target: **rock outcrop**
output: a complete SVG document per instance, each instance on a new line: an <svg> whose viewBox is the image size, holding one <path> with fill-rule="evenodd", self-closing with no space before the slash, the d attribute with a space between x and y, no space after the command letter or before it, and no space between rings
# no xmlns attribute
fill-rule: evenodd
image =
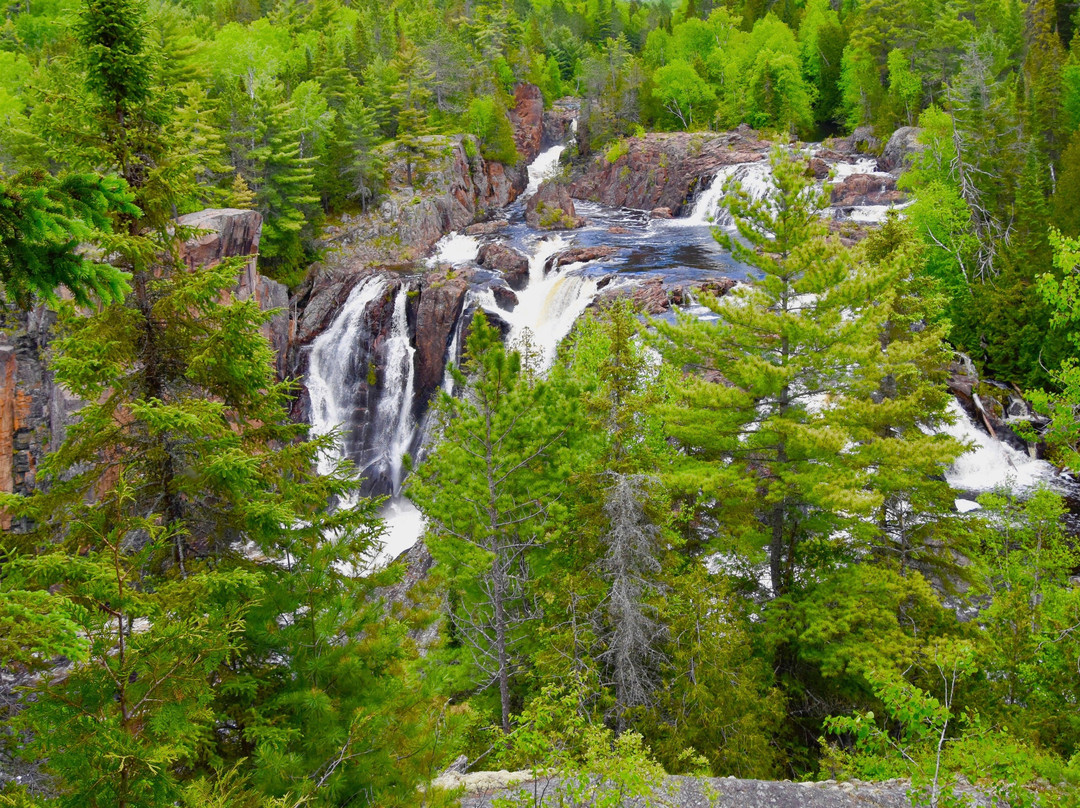
<svg viewBox="0 0 1080 808"><path fill-rule="evenodd" d="M560 182L554 181L547 181L542 184L537 192L525 202L525 221L532 229L555 230L566 230L579 228L585 224L585 220L577 215L569 188Z"/></svg>
<svg viewBox="0 0 1080 808"><path fill-rule="evenodd" d="M0 310L0 492L28 493L34 489L38 465L46 452L59 446L83 403L56 383L48 366L48 349L56 316L42 305L28 311ZM212 209L180 217L179 224L200 231L179 246L178 257L191 270L231 257L250 256L238 271L237 285L231 293L242 299L254 296L263 310L282 309L263 329L279 353L278 372L285 372L286 347L291 333L288 309L289 301L285 287L258 274L256 260L262 219L256 211L232 209ZM0 526L11 527L6 518L0 515Z"/></svg>
<svg viewBox="0 0 1080 808"><path fill-rule="evenodd" d="M626 800L618 804L627 808L654 804L683 808L911 808L910 781L897 779L880 782L826 780L818 782L744 780L733 778L701 778L671 775L659 786L655 804L650 800ZM461 799L461 808L490 808L495 797L506 797L523 791L531 801L535 780L526 773L475 773L447 780L470 789ZM954 794L968 805L979 808L987 808L998 803L966 782L955 787ZM553 804L558 785L554 778L540 778L537 793L552 795L548 800Z"/></svg>
<svg viewBox="0 0 1080 808"><path fill-rule="evenodd" d="M254 298L262 311L278 310L261 329L276 352L278 375L284 376L288 346L292 335L288 289L282 284L257 273L257 258L262 222L262 215L255 210L232 209L207 209L179 217L177 221L180 227L193 229L194 234L181 245L178 252L182 262L192 271L201 266L212 266L227 258L249 257L239 270L238 282L232 293L240 300Z"/></svg>
<svg viewBox="0 0 1080 808"><path fill-rule="evenodd" d="M545 111L543 115L542 148L547 148L568 141L574 132L574 125L580 114L580 103L578 99L568 97L556 100L552 103L551 108Z"/></svg>
<svg viewBox="0 0 1080 808"><path fill-rule="evenodd" d="M544 106L542 93L536 85L524 82L516 84L513 108L508 111L508 116L513 127L516 146L523 161L529 163L541 152L543 141L544 117Z"/></svg>
<svg viewBox="0 0 1080 808"><path fill-rule="evenodd" d="M913 156L926 148L917 141L921 130L916 127L907 126L897 129L888 140L882 153L880 162L882 170L900 172L908 167Z"/></svg>
<svg viewBox="0 0 1080 808"><path fill-rule="evenodd" d="M447 350L462 311L464 300L469 287L469 280L464 274L445 268L426 274L420 285L415 334L416 358L414 408L424 407L441 382L445 366Z"/></svg>
<svg viewBox="0 0 1080 808"><path fill-rule="evenodd" d="M757 161L766 157L769 144L761 140L746 126L732 132L716 134L698 133L653 133L624 140L618 150L596 155L573 179L569 190L573 197L616 207L628 207L647 211L664 208L677 215L703 180L710 178L723 166Z"/></svg>
<svg viewBox="0 0 1080 808"><path fill-rule="evenodd" d="M851 174L833 186L831 192L831 201L833 205L843 207L849 206L890 205L901 203L906 200L906 195L897 189L897 178L887 174Z"/></svg>
<svg viewBox="0 0 1080 808"><path fill-rule="evenodd" d="M513 202L528 184L527 171L523 164L511 167L484 160L473 135L425 137L425 147L428 153L423 168L416 170L413 187L407 186L402 161L393 162L393 151L388 147L392 191L386 195L377 208L359 216L343 219L340 225L325 228L320 246L327 250L323 271L355 271L376 266L409 263L425 255L443 235L479 222L486 222L492 214Z"/></svg>
<svg viewBox="0 0 1080 808"><path fill-rule="evenodd" d="M669 312L673 305L687 305L694 295L704 292L720 298L737 285L735 280L724 277L707 279L685 283L673 284L666 283L662 277L650 277L632 285L619 285L605 289L596 299L594 305L603 307L618 299L628 299L639 313L655 316ZM601 280L601 288L608 286L614 275Z"/></svg>

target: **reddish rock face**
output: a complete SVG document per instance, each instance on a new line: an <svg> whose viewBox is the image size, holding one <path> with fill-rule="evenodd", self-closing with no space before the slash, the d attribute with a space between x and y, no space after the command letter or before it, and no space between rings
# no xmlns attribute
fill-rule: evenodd
<svg viewBox="0 0 1080 808"><path fill-rule="evenodd" d="M676 215L703 179L714 175L718 169L724 166L757 161L766 158L769 144L758 139L752 130L741 126L737 131L718 134L688 133L653 133L623 141L626 151L610 162L606 154L597 154L571 184L569 193L575 198L598 202L609 206L634 208L649 211L666 208Z"/></svg>
<svg viewBox="0 0 1080 808"><path fill-rule="evenodd" d="M596 245L598 246L572 248L558 253L555 258L555 265L559 267L574 263L584 263L593 262L610 256L620 251L616 247Z"/></svg>
<svg viewBox="0 0 1080 808"><path fill-rule="evenodd" d="M425 404L440 384L446 362L446 355L454 328L460 316L468 287L468 279L464 274L445 268L426 274L421 285L416 320L415 346L416 350L415 403Z"/></svg>
<svg viewBox="0 0 1080 808"><path fill-rule="evenodd" d="M519 154L524 162L529 163L538 155L542 147L544 123L544 107L542 93L536 85L522 82L515 86L514 108L508 111L508 116L514 128L515 140Z"/></svg>

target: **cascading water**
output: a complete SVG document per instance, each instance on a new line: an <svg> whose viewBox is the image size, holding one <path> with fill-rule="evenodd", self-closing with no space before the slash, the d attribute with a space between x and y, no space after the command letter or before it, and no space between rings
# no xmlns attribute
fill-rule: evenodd
<svg viewBox="0 0 1080 808"><path fill-rule="evenodd" d="M770 163L764 160L722 168L700 193L689 216L679 220L651 220L643 213L581 203L590 224L571 235L538 236L523 223L520 201L505 212L510 224L497 236L502 242L530 254L528 282L511 305L508 295L496 295L490 284L503 282L490 270L466 269L472 280L447 342L447 360L456 363L471 311L481 308L508 325L508 343L527 352L541 373L553 364L558 345L599 292L601 274L613 271L621 273L617 281L606 277L607 289L657 273L678 283L721 275L745 279L747 269L732 261L713 240L708 228L732 224L721 204L727 180L735 178L754 199L766 198L772 188ZM307 382L314 433L324 434L338 427L344 431L337 447L341 455L351 457L371 484L368 489L399 494L402 485L404 454L418 451L423 432L422 404L415 401L417 351L410 322L410 289L385 275L375 275L359 283L330 327L312 344ZM985 436L958 408L959 418L949 433L978 444L976 450L961 457L946 476L962 497L1010 480L1026 487L1056 477L1050 464L1033 460ZM395 495L383 512L388 529L380 560L390 559L416 542L424 528L423 516L406 500ZM475 263L482 240L454 232L439 241L428 264L467 267ZM554 256L572 244L576 247L613 246L620 252L602 271L584 264L552 265ZM557 172L563 146L544 151L529 168L529 185L522 198L536 192L542 181ZM850 173L874 173L870 160L838 167L833 182ZM683 310L704 318L716 318L689 295ZM441 383L447 394L457 392L448 373ZM319 470L328 471L333 459L324 459ZM958 499L957 508L973 507L966 499ZM380 385L370 384L377 369ZM861 208L844 214L855 219ZM395 288L392 304L386 295Z"/></svg>
<svg viewBox="0 0 1080 808"><path fill-rule="evenodd" d="M766 159L756 162L722 167L699 195L689 215L685 217L665 221L666 225L676 227L704 227L712 225L729 226L733 223L727 210L720 205L721 200L725 197L727 182L734 180L738 181L743 189L754 200L764 199L769 193L772 187L772 167Z"/></svg>
<svg viewBox="0 0 1080 808"><path fill-rule="evenodd" d="M385 278L376 275L365 279L353 289L340 313L328 329L317 337L311 347L306 384L310 400L310 422L315 435L324 435L340 429L337 441L339 457L349 455L350 432L354 427L353 418L361 391L359 380L367 376L361 342L368 336L368 326L365 319L369 306L384 295L388 285ZM337 458L322 457L319 463L319 473L329 473Z"/></svg>
<svg viewBox="0 0 1080 808"><path fill-rule="evenodd" d="M385 375L382 394L376 407L375 427L372 441L373 459L360 470L365 477L377 479L382 478L389 484L385 486L395 496L400 490L404 455L410 450L415 434L415 422L412 414L415 379L415 353L407 318L408 287L403 284L395 296L390 335L385 345Z"/></svg>
<svg viewBox="0 0 1080 808"><path fill-rule="evenodd" d="M568 245L561 236L538 240L530 258L529 283L519 295L517 305L511 310L504 309L496 301L492 291L484 292L480 299L481 307L498 316L511 326L507 342L530 357L540 372L546 371L553 363L559 342L567 335L576 321L595 298L598 290L596 279L580 273L581 264L570 264L547 271L548 261Z"/></svg>
<svg viewBox="0 0 1080 808"><path fill-rule="evenodd" d="M528 199L537 192L542 182L558 173L560 158L565 149L565 145L558 145L541 152L528 167L528 184L521 196L522 200Z"/></svg>

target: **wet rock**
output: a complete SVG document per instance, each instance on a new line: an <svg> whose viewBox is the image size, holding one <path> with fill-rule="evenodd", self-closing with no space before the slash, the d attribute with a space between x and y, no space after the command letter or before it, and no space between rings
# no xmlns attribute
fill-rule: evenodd
<svg viewBox="0 0 1080 808"><path fill-rule="evenodd" d="M568 141L573 135L574 122L580 115L580 103L578 99L568 97L554 101L550 109L545 111L543 115L542 148L547 148Z"/></svg>
<svg viewBox="0 0 1080 808"><path fill-rule="evenodd" d="M523 82L516 85L513 108L508 111L508 116L514 128L514 139L523 162L530 163L540 152L542 147L544 120L544 110L543 97L538 86Z"/></svg>
<svg viewBox="0 0 1080 808"><path fill-rule="evenodd" d="M514 290L519 291L523 289L528 282L529 274L529 261L528 257L500 243L488 243L481 246L478 256L477 262L485 268L501 272L507 284Z"/></svg>
<svg viewBox="0 0 1080 808"><path fill-rule="evenodd" d="M916 127L907 126L897 129L889 139L884 148L880 163L882 169L888 171L901 172L909 166L914 156L924 150L925 146L917 141L921 130Z"/></svg>
<svg viewBox="0 0 1080 808"><path fill-rule="evenodd" d="M671 219L675 217L670 207L658 207L650 210L650 217L654 219Z"/></svg>
<svg viewBox="0 0 1080 808"><path fill-rule="evenodd" d="M617 253L619 249L615 247L598 245L567 249L557 254L555 258L555 266L561 267L574 263L585 263L597 261Z"/></svg>
<svg viewBox="0 0 1080 808"><path fill-rule="evenodd" d="M828 163L819 156L814 156L809 162L809 171L817 180L823 180L828 177L831 169Z"/></svg>
<svg viewBox="0 0 1080 808"><path fill-rule="evenodd" d="M720 167L764 159L770 146L747 127L741 127L731 133L652 133L622 141L622 152L612 161L607 158L612 152L598 154L577 173L570 187L573 198L597 202L614 207L626 207L649 211L665 207L677 214L703 180L711 178Z"/></svg>
<svg viewBox="0 0 1080 808"><path fill-rule="evenodd" d="M608 229L608 233L616 235L627 235L633 232L627 228L619 226L614 226L609 228Z"/></svg>
<svg viewBox="0 0 1080 808"><path fill-rule="evenodd" d="M441 383L447 359L447 352L456 325L461 314L469 282L465 274L450 268L443 268L425 275L421 283L416 314L415 339L416 353L414 406L422 409Z"/></svg>
<svg viewBox="0 0 1080 808"><path fill-rule="evenodd" d="M509 222L505 219L496 219L488 221L476 223L468 226L464 229L465 234L474 236L487 235L492 235L509 226Z"/></svg>
<svg viewBox="0 0 1080 808"><path fill-rule="evenodd" d="M906 201L906 195L897 189L895 176L881 174L852 174L833 186L831 193L832 205L843 206L890 205Z"/></svg>
<svg viewBox="0 0 1080 808"><path fill-rule="evenodd" d="M511 311L515 308L519 301L518 297L513 290L506 286L501 284L492 286L491 290L498 306L507 311Z"/></svg>
<svg viewBox="0 0 1080 808"><path fill-rule="evenodd" d="M525 218L528 225L534 229L555 230L566 230L579 228L585 224L585 220L577 215L568 187L560 182L547 181L542 184L537 192L527 200L525 207Z"/></svg>

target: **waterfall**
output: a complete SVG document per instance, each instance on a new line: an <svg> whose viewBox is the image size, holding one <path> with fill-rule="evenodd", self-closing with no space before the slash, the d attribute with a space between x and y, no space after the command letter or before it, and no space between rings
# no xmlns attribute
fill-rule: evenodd
<svg viewBox="0 0 1080 808"><path fill-rule="evenodd" d="M663 224L673 227L701 227L713 225L729 226L733 223L729 213L720 204L725 195L725 187L728 181L733 179L739 181L743 190L749 194L752 199L759 200L765 198L772 190L772 169L767 159L755 162L722 167L716 174L705 189L700 192L689 215L682 218L667 220Z"/></svg>
<svg viewBox="0 0 1080 808"><path fill-rule="evenodd" d="M954 489L982 493L1007 485L1017 489L1030 489L1041 483L1050 483L1058 476L1055 468L1045 461L1032 458L1026 453L1018 451L1004 442L993 438L978 428L954 398L949 404L949 413L955 418L954 423L943 428L942 432L962 441L973 445L969 451L959 457L945 475L947 481Z"/></svg>
<svg viewBox="0 0 1080 808"><path fill-rule="evenodd" d="M568 334L576 321L594 299L598 291L595 279L587 277L579 272L583 264L571 264L545 271L549 260L568 245L561 235L536 241L530 260L529 283L519 295L517 304L511 312L500 307L490 289L479 296L480 305L506 322L510 327L507 343L535 362L537 371L543 372L550 368L554 360L559 342Z"/></svg>
<svg viewBox="0 0 1080 808"><path fill-rule="evenodd" d="M310 353L306 384L310 400L310 420L314 435L324 435L336 430L342 430L337 437L337 457L347 456L348 431L353 427L353 415L357 408L357 399L361 392L359 380L366 378L367 372L364 338L370 336L364 317L370 305L384 294L388 285L385 278L374 274L360 282L351 292L344 306L329 328L314 340ZM325 474L331 471L337 458L324 456L319 459L319 472Z"/></svg>
<svg viewBox="0 0 1080 808"><path fill-rule="evenodd" d="M395 296L390 335L385 344L385 373L381 396L377 405L372 444L373 458L361 471L374 480L386 479L390 492L396 495L401 487L403 458L413 442L416 424L413 415L413 405L415 374L415 348L412 343L407 316L409 288L404 283Z"/></svg>
<svg viewBox="0 0 1080 808"><path fill-rule="evenodd" d="M523 201L535 194L544 180L556 175L559 170L559 159L565 149L565 145L556 145L540 153L528 167L528 185L520 197Z"/></svg>

